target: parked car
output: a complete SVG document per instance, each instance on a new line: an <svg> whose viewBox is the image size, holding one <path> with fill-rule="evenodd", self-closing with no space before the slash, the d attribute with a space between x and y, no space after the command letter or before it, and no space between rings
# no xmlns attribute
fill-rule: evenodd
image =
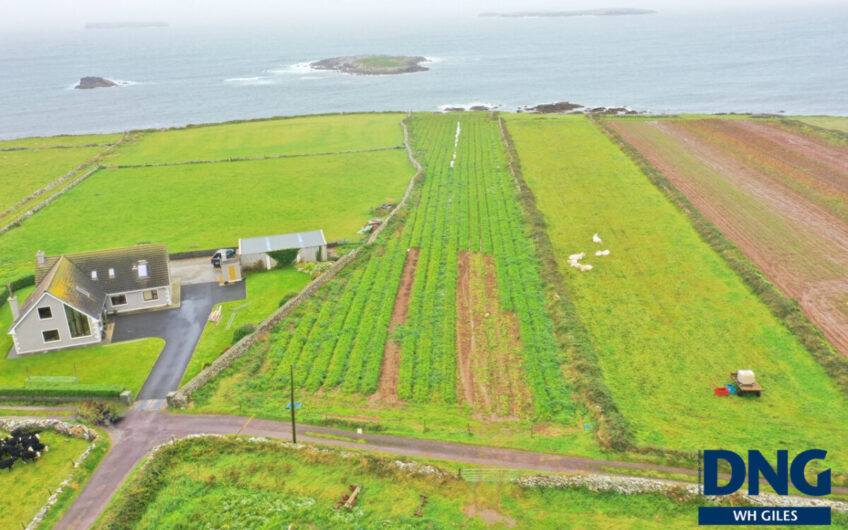
<svg viewBox="0 0 848 530"><path fill-rule="evenodd" d="M230 259L236 256L236 252L234 249L218 249L212 257L211 260L213 267L218 268L221 266L221 261L223 256L225 256L224 260L225 259Z"/></svg>

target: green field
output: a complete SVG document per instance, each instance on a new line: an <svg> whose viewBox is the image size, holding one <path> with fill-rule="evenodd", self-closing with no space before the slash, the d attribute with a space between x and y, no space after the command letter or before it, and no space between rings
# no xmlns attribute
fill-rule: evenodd
<svg viewBox="0 0 848 530"><path fill-rule="evenodd" d="M687 528L696 527L697 501L678 502L664 494L623 495L611 493L591 493L583 489L525 488L506 483L472 483L447 475L441 478L401 471L389 459L348 452L346 457L333 450L296 449L274 442L249 443L238 439L200 438L166 446L123 486L95 528L164 528L198 527L283 528L287 527L350 528L495 528ZM363 488L353 511L332 508L353 483ZM420 518L413 515L421 503L421 494L428 497Z"/></svg>
<svg viewBox="0 0 848 530"><path fill-rule="evenodd" d="M9 151L0 151L0 219L4 218L3 213L18 202L85 163L104 149L103 147L88 148Z"/></svg>
<svg viewBox="0 0 848 530"><path fill-rule="evenodd" d="M222 316L218 322L208 322L198 343L182 381L181 385L186 383L227 349L232 343L234 331L244 324L259 324L279 307L281 298L287 293L300 291L310 280L310 276L293 268L287 268L246 275L247 299L219 304L222 308Z"/></svg>
<svg viewBox="0 0 848 530"><path fill-rule="evenodd" d="M454 115L415 115L410 124L412 143L427 171L412 197L412 208L336 278L286 320L267 340L195 396L195 411L224 413L255 413L272 418L284 413L277 405L286 398L290 364L295 366L295 380L302 390L304 421L320 422L352 416L392 433L561 451L565 448L596 453L591 432L583 428L588 414L572 397L561 367L565 358L554 341L551 321L546 312L537 262L506 165L497 121L489 120L486 114L463 114L455 167L451 167L458 118ZM403 271L412 255L417 255L408 297L398 297ZM406 318L392 331L391 322L399 300L407 305ZM543 426L533 434L532 424Z"/></svg>
<svg viewBox="0 0 848 530"><path fill-rule="evenodd" d="M398 201L414 172L402 150L247 162L112 170L100 170L17 228L0 237L0 282L32 274L32 261L38 249L46 250L47 255L132 245L141 242L162 242L172 252L237 245L238 238L319 229L323 229L327 239L358 239L356 232L372 215L371 209L385 202Z"/></svg>
<svg viewBox="0 0 848 530"><path fill-rule="evenodd" d="M114 134L76 135L65 135L46 137L32 137L0 141L0 149L22 148L35 149L58 146L71 147L77 147L87 145L98 145L113 144L120 140L124 133L116 133Z"/></svg>
<svg viewBox="0 0 848 530"><path fill-rule="evenodd" d="M819 127L844 133L848 133L848 117L820 116L805 116L794 118L804 122Z"/></svg>
<svg viewBox="0 0 848 530"><path fill-rule="evenodd" d="M287 154L320 153L369 149L398 146L402 145L402 133L399 123L404 115L395 113L379 114L349 114L252 121L228 124L209 125L147 133L124 145L117 151L111 162L119 164L141 164L198 160L214 160L232 157L257 157Z"/></svg>
<svg viewBox="0 0 848 530"><path fill-rule="evenodd" d="M649 181L623 153L584 117L541 117L515 115L507 120L520 157L525 179L532 188L545 218L557 258L579 315L588 330L607 383L620 410L631 422L639 445L692 451L708 447L769 449L818 446L828 447L834 459L830 463L838 473L846 471L846 459L841 454L848 438L848 402L821 367L693 229L688 220ZM741 368L753 368L766 391L760 399L718 398L711 389L728 382L728 373ZM585 261L596 267L583 273L566 265L566 256L583 251L590 253ZM611 249L611 255L596 259L595 249ZM591 243L594 232L602 236L603 246Z"/></svg>
<svg viewBox="0 0 848 530"><path fill-rule="evenodd" d="M4 492L0 497L0 528L21 528L27 525L50 497L48 490L55 491L62 481L66 479L73 469L71 461L77 459L88 446L88 442L46 431L40 434L42 443L49 446L49 450L34 464L16 463L11 471L0 473L0 491ZM0 436L5 437L6 433L0 432Z"/></svg>

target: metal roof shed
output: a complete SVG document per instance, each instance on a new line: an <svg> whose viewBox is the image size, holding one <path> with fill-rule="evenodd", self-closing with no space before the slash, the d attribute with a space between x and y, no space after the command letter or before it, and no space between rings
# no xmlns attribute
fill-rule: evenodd
<svg viewBox="0 0 848 530"><path fill-rule="evenodd" d="M326 257L326 240L322 229L313 231L285 234L239 239L239 252L242 262L245 267L257 266L259 262L264 262L265 268L273 268L272 259L267 253L280 250L295 249L300 250L296 261L320 261Z"/></svg>

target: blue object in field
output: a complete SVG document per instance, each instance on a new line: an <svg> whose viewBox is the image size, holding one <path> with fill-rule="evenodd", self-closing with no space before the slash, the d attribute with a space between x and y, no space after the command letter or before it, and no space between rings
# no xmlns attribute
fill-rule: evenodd
<svg viewBox="0 0 848 530"><path fill-rule="evenodd" d="M301 408L302 404L302 402L295 402L295 410ZM292 409L291 408L291 402L289 402L286 406L285 408L288 410Z"/></svg>
<svg viewBox="0 0 848 530"><path fill-rule="evenodd" d="M726 387L731 395L733 395L737 394L738 389L736 385L731 383L731 384L726 385Z"/></svg>
<svg viewBox="0 0 848 530"><path fill-rule="evenodd" d="M587 430L591 430L591 423L585 423L584 425L584 429Z"/></svg>

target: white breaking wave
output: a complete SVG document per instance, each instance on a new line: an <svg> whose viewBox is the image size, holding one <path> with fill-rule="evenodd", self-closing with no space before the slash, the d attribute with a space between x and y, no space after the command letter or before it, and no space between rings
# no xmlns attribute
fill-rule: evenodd
<svg viewBox="0 0 848 530"><path fill-rule="evenodd" d="M256 76L254 77L245 77L229 78L224 80L225 83L229 83L247 86L269 85L274 83L273 79L266 77Z"/></svg>

